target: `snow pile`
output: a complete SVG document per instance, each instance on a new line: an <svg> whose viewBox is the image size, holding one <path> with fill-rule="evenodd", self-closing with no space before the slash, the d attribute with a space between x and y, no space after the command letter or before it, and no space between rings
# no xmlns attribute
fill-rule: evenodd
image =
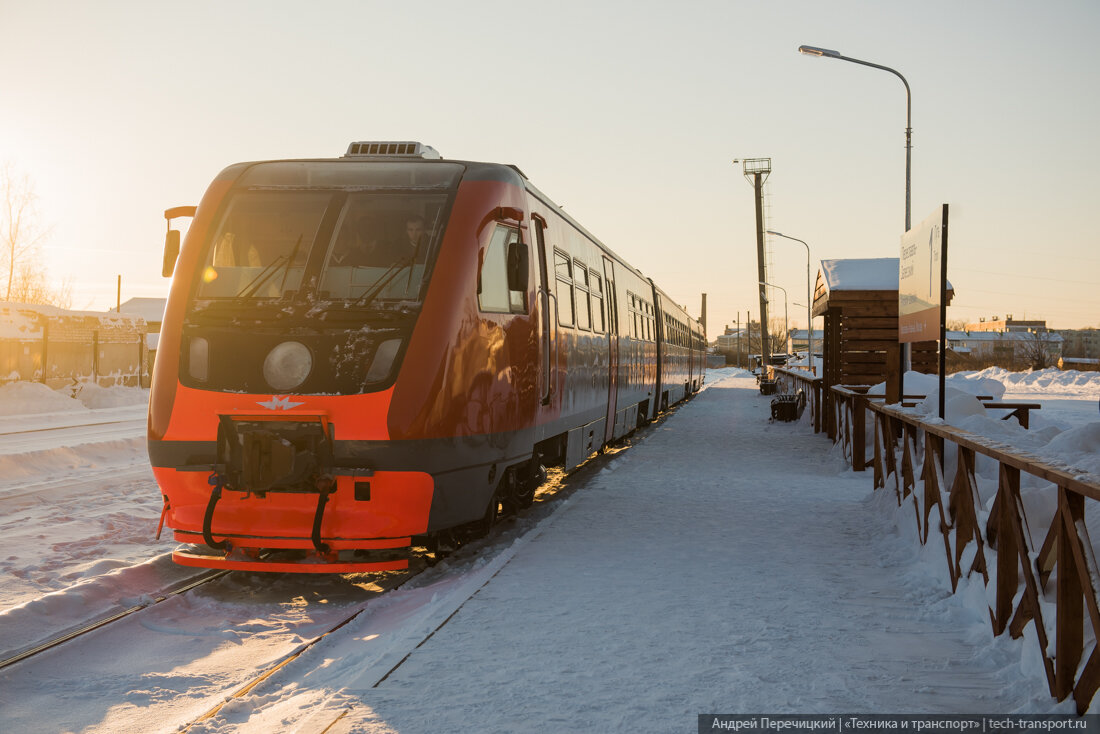
<svg viewBox="0 0 1100 734"><path fill-rule="evenodd" d="M95 409L144 404L148 404L148 390L143 388L122 386L118 385L107 388L98 385L90 382L81 384L74 397L88 408Z"/></svg>
<svg viewBox="0 0 1100 734"><path fill-rule="evenodd" d="M1100 397L1100 372L1069 370L1059 370L1055 368L1021 372L1011 372L999 367L992 367L976 372L960 372L950 377L960 376L967 380L975 379L996 381L1002 383L1009 391L1016 392L1020 391L1035 392L1040 391L1044 394L1068 394L1096 398Z"/></svg>
<svg viewBox="0 0 1100 734"><path fill-rule="evenodd" d="M144 404L148 402L148 390L143 388L120 386L105 388L91 382L68 386L54 390L41 383L19 381L0 386L0 416L29 415L48 413L81 412L86 410Z"/></svg>
<svg viewBox="0 0 1100 734"><path fill-rule="evenodd" d="M43 384L21 381L6 384L0 387L0 415L12 415L81 411L88 410L86 406L78 400L73 399L63 392L55 391Z"/></svg>

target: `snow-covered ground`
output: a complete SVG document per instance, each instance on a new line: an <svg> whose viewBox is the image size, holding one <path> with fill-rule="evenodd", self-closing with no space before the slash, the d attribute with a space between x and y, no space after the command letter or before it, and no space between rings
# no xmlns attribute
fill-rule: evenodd
<svg viewBox="0 0 1100 734"><path fill-rule="evenodd" d="M969 582L952 596L940 545L918 546L909 507L899 510L891 492L871 492L871 475L850 472L831 443L802 422L770 423L768 404L747 372L712 370L705 390L623 451L591 463L568 499L537 505L530 514L383 596L363 577L307 578L285 575L231 574L199 592L170 599L137 616L0 671L0 729L14 731L175 731L221 701L252 675L321 631L340 615L365 605L365 612L191 731L321 731L338 720L331 732L508 731L693 731L699 713L936 712L1073 712L1049 698L1034 639L992 638L984 588ZM169 562L170 540L152 541L161 504L144 455L141 390L93 408L68 396L23 393L41 386L0 388L0 454L0 657L101 614L137 603L193 573ZM1031 428L1064 463L1084 466L1100 452L1100 376L1018 375L986 371L954 380L994 380L1005 387L1005 399L1040 400ZM53 438L26 449L23 430ZM95 424L116 426L107 436L87 434ZM1015 433L1011 421L994 420L998 431Z"/></svg>

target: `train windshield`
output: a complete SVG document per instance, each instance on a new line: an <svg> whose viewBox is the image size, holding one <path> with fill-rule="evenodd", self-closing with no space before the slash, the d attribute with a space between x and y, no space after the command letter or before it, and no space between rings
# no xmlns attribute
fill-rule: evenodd
<svg viewBox="0 0 1100 734"><path fill-rule="evenodd" d="M212 302L273 301L307 295L311 301L335 301L355 307L397 301L419 301L443 228L449 199L463 168L456 164L304 162L258 164L243 177L214 232L203 263L195 298Z"/></svg>
<svg viewBox="0 0 1100 734"><path fill-rule="evenodd" d="M297 291L302 282L308 254L313 244L331 196L322 193L284 194L247 192L237 195L230 204L215 235L204 266L198 291L199 298L279 298L288 291Z"/></svg>

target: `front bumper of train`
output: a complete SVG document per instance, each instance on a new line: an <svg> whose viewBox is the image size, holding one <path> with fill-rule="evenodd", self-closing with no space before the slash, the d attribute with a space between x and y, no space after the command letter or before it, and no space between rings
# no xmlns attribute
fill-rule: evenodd
<svg viewBox="0 0 1100 734"><path fill-rule="evenodd" d="M166 496L164 519L178 541L193 547L175 551L173 559L183 565L246 570L316 572L341 572L393 570L408 567L407 552L416 536L426 533L434 486L432 476L422 472L361 470L331 477L331 485L323 499L320 493L268 491L262 494L222 487L218 498L211 500L216 490L216 472L155 468L154 473Z"/></svg>

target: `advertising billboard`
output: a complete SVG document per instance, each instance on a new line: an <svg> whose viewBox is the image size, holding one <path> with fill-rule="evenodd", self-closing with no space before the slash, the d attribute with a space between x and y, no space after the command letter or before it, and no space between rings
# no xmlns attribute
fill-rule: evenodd
<svg viewBox="0 0 1100 734"><path fill-rule="evenodd" d="M948 204L943 204L921 223L904 234L901 239L901 254L899 264L899 320L898 339L901 344L940 339L945 297L945 281L948 211Z"/></svg>

